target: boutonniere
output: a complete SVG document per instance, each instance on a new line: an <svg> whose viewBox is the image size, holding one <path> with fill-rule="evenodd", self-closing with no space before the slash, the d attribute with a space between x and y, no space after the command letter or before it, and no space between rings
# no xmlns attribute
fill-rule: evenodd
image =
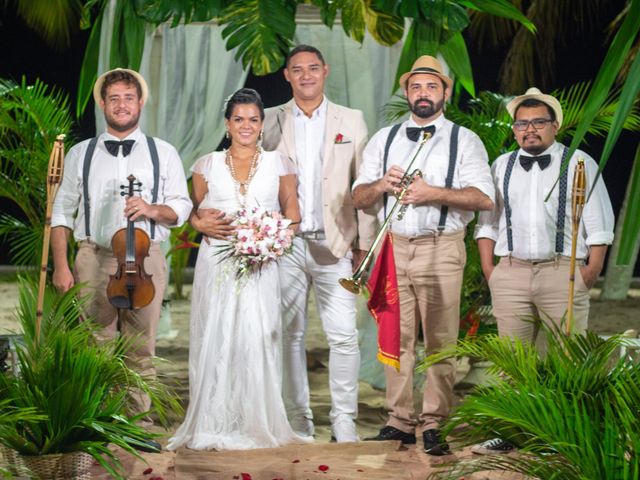
<svg viewBox="0 0 640 480"><path fill-rule="evenodd" d="M335 138L334 141L335 144L342 144L351 143L351 141L347 140L345 142L343 134L339 133L338 133Z"/></svg>

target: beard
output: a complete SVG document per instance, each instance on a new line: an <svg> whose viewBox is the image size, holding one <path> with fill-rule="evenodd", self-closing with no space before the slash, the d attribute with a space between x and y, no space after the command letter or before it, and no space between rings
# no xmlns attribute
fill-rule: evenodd
<svg viewBox="0 0 640 480"><path fill-rule="evenodd" d="M108 126L112 129L118 132L125 132L132 129L136 127L138 123L140 115L140 112L125 123L120 123L116 120L114 116L108 115L105 111L105 120Z"/></svg>
<svg viewBox="0 0 640 480"><path fill-rule="evenodd" d="M435 103L430 100L423 98L419 98L413 103L408 102L409 107L411 112L419 118L425 119L429 118L433 116L438 112L442 111L444 103L444 98L440 101ZM421 102L426 102L426 105L417 105Z"/></svg>
<svg viewBox="0 0 640 480"><path fill-rule="evenodd" d="M547 149L551 145L544 145L540 137L536 135L534 138L540 142L533 145L525 145L520 148L530 155L535 156L539 155ZM525 143L526 139L527 138L523 139L523 143Z"/></svg>

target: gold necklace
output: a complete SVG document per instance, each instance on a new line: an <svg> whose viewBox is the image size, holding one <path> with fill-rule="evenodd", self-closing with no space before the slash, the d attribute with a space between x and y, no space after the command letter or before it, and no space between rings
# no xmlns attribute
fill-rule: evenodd
<svg viewBox="0 0 640 480"><path fill-rule="evenodd" d="M257 147L252 157L248 175L245 181L240 181L237 176L232 155L229 148L226 152L226 156L225 160L229 168L235 187L238 197L243 201L248 189L248 187L254 176L257 168L257 162L261 152L260 147Z"/></svg>

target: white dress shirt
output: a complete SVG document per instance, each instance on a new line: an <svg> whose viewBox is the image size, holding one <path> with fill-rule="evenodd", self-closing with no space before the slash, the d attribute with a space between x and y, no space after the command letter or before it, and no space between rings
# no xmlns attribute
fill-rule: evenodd
<svg viewBox="0 0 640 480"><path fill-rule="evenodd" d="M324 231L322 191L322 175L323 151L327 113L327 100L325 96L319 107L312 113L311 117L307 117L301 109L294 103L293 108L295 146L298 169L298 187L297 191L299 199L301 218L300 232L307 232Z"/></svg>
<svg viewBox="0 0 640 480"><path fill-rule="evenodd" d="M550 154L551 161L548 167L542 170L537 162L533 163L531 170L527 172L520 164L519 157L527 152L519 150L511 175L509 186L509 202L512 212L511 218L513 242L512 256L524 260L539 260L550 259L555 256L555 242L558 207L559 185L556 185L550 198L545 202L546 197L559 176L562 155L564 148L562 144L555 142L543 154ZM588 257L588 245L607 245L613 242L614 215L606 187L600 176L590 198L584 208L578 236L577 251L577 258L582 259ZM494 211L481 212L476 228L475 238L489 238L496 242L494 253L498 256L505 256L509 254L504 203L504 178L510 152L500 156L493 164L492 171L497 193ZM571 256L572 228L571 193L575 167L578 158L584 158L587 187L587 192L591 190L599 167L589 155L577 149L568 165L567 191L564 226L564 256Z"/></svg>
<svg viewBox="0 0 640 480"><path fill-rule="evenodd" d="M494 187L490 172L487 153L479 137L468 129L461 127L459 131L458 144L458 151L452 185L453 189L475 187L493 200L494 196ZM449 164L450 139L453 123L441 115L431 124L436 127L435 134L425 143L410 170L420 169L427 184L444 188ZM399 221L396 216L392 219L391 232L408 237L427 235L436 233L440 217L441 204L412 205L407 208L403 219ZM391 127L385 127L376 133L365 148L358 178L352 187L371 183L383 177L383 159L385 146ZM406 170L419 147L419 143L409 139L406 134L406 127L419 127L412 118L402 123L390 147L387 162L387 171L393 165L397 165ZM452 232L462 230L474 218L474 212L449 207L444 232ZM387 203L387 213L391 210L396 200L393 195L389 195ZM384 213L380 212L381 222Z"/></svg>
<svg viewBox="0 0 640 480"><path fill-rule="evenodd" d="M153 167L146 136L137 128L126 139L136 140L129 155L124 157L120 147L116 158L106 150L104 140L120 140L106 132L99 136L91 163L89 177L90 241L110 250L111 239L114 233L128 224L124 215L125 197L120 195L122 185L128 186L127 177L131 174L142 183L140 195L148 204L152 203ZM83 189L83 167L85 154L90 140L86 140L72 147L66 156L63 179L55 200L52 216L52 227L63 226L73 230L76 241L86 240ZM178 218L175 226L180 226L188 219L192 206L188 192L182 163L178 154L174 147L162 140L154 138L159 158L159 178L157 203L170 207L176 214ZM163 241L169 237L169 229L165 226L157 223L155 227L155 242ZM136 221L134 226L150 233L150 221L145 219Z"/></svg>

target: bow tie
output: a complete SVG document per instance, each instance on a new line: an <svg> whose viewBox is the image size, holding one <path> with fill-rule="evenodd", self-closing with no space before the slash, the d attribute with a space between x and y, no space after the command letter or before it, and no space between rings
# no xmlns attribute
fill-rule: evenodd
<svg viewBox="0 0 640 480"><path fill-rule="evenodd" d="M127 156L129 155L134 144L136 140L127 140L119 141L109 140L105 140L104 143L106 148L110 154L114 156L114 157L118 155L118 151L120 146L122 146L123 156Z"/></svg>
<svg viewBox="0 0 640 480"><path fill-rule="evenodd" d="M520 155L519 159L521 165L527 172L531 170L533 163L537 161L541 170L544 170L550 164L551 158L550 154L547 154L534 157Z"/></svg>
<svg viewBox="0 0 640 480"><path fill-rule="evenodd" d="M407 137L412 141L417 142L421 138L422 132L427 132L431 134L432 137L435 134L436 128L433 124L429 126L421 127L407 127L406 130Z"/></svg>

